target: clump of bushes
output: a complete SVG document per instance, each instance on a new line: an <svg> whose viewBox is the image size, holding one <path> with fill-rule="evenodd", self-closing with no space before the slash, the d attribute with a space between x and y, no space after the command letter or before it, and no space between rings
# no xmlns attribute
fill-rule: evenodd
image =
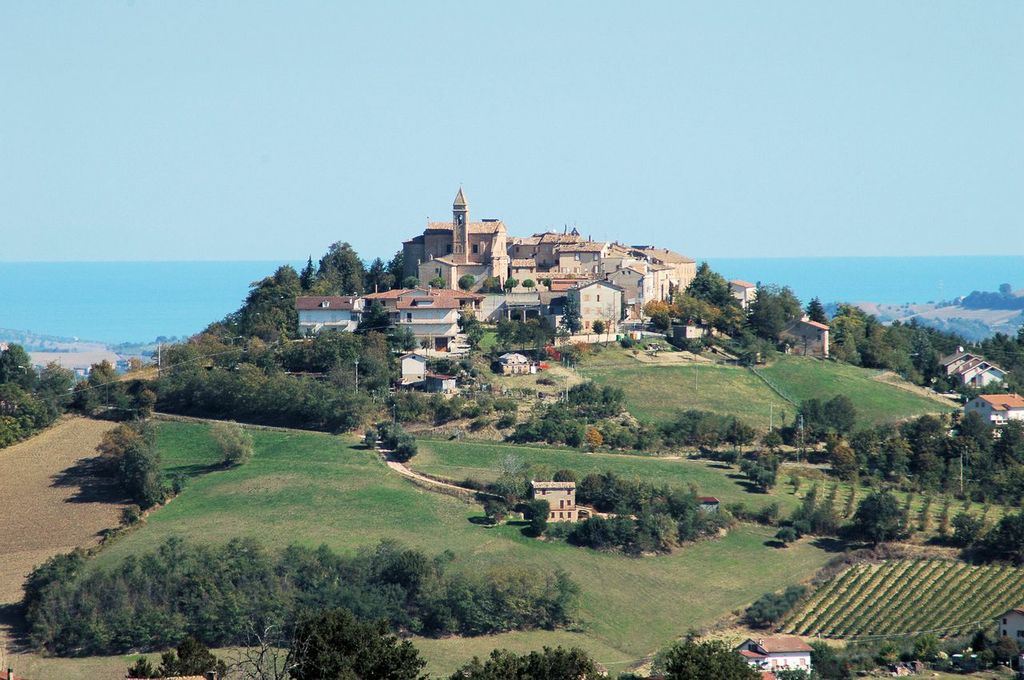
<svg viewBox="0 0 1024 680"><path fill-rule="evenodd" d="M252 435L236 422L230 421L222 421L214 424L211 429L211 434L221 450L223 463L226 467L230 467L242 465L250 461L253 455L254 445Z"/></svg>
<svg viewBox="0 0 1024 680"><path fill-rule="evenodd" d="M416 455L418 451L415 439L404 430L401 425L388 421L376 424L377 440L382 447L391 451L392 458L399 462L406 462Z"/></svg>
<svg viewBox="0 0 1024 680"><path fill-rule="evenodd" d="M768 628L781 620L806 593L806 586L795 585L789 587L782 593L768 593L762 596L746 609L744 617L747 623L756 628Z"/></svg>

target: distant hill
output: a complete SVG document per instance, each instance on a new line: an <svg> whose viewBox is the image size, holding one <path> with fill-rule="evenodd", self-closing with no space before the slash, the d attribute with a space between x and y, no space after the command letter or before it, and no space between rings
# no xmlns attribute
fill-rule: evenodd
<svg viewBox="0 0 1024 680"><path fill-rule="evenodd" d="M917 320L921 324L944 331L956 333L971 341L979 341L999 333L1014 335L1024 324L1024 289L1013 291L1008 284L1004 284L999 291L974 291L968 295L949 301L921 304L903 304L899 305L864 302L855 303L857 307L877 317L884 322Z"/></svg>

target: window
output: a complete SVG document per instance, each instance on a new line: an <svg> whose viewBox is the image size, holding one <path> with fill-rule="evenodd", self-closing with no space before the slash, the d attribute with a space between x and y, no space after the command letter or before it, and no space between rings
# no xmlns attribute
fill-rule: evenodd
<svg viewBox="0 0 1024 680"><path fill-rule="evenodd" d="M406 315L406 321L408 322L412 322L412 314L411 312L407 312Z"/></svg>
<svg viewBox="0 0 1024 680"><path fill-rule="evenodd" d="M448 244L446 247L446 250L447 254L451 254L452 252L452 244Z"/></svg>
<svg viewBox="0 0 1024 680"><path fill-rule="evenodd" d="M1018 630L1017 633L1017 637L1020 638L1024 639L1024 630Z"/></svg>
<svg viewBox="0 0 1024 680"><path fill-rule="evenodd" d="M596 301L599 302L601 301L600 294L597 294L596 297Z"/></svg>
<svg viewBox="0 0 1024 680"><path fill-rule="evenodd" d="M472 249L472 253L474 254L478 254L479 250L479 245L477 244L473 244Z"/></svg>
<svg viewBox="0 0 1024 680"><path fill-rule="evenodd" d="M555 516L555 513L553 512L554 511L550 512L550 517L552 520Z"/></svg>

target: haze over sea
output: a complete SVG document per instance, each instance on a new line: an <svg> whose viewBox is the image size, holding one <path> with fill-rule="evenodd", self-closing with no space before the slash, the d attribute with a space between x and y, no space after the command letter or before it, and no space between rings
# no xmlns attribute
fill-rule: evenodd
<svg viewBox="0 0 1024 680"><path fill-rule="evenodd" d="M279 262L197 261L193 262L0 262L0 328L113 343L190 335L239 307L251 283L273 272ZM1024 256L974 256L966 257L776 258L752 259L707 258L712 267L727 277L755 282L789 284L804 302L817 295L823 302L864 301L884 303L921 303L953 298L978 290L996 290L1001 283L1011 283L1015 289L1024 287ZM299 269L302 261L288 262Z"/></svg>

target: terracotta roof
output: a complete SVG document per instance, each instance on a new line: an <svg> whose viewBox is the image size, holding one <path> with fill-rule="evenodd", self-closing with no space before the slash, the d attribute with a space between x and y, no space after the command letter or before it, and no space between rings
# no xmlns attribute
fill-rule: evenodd
<svg viewBox="0 0 1024 680"><path fill-rule="evenodd" d="M499 361L505 363L519 363L517 364L529 363L529 359L525 356L519 353L505 353L499 357Z"/></svg>
<svg viewBox="0 0 1024 680"><path fill-rule="evenodd" d="M427 379L428 378L443 380L451 380L455 379L455 376L447 375L443 374L430 373L426 374Z"/></svg>
<svg viewBox="0 0 1024 680"><path fill-rule="evenodd" d="M530 237L513 237L510 242L511 245L537 245L539 241L539 236L532 236Z"/></svg>
<svg viewBox="0 0 1024 680"><path fill-rule="evenodd" d="M979 399L989 403L995 410L1024 409L1024 397L1014 393L1012 394L979 395Z"/></svg>
<svg viewBox="0 0 1024 680"><path fill-rule="evenodd" d="M535 260L528 258L513 258L510 262L510 267L527 268L532 268L537 266Z"/></svg>
<svg viewBox="0 0 1024 680"><path fill-rule="evenodd" d="M572 234L561 234L554 232L546 232L533 235L538 239L537 243L546 244L552 243L557 244L562 244L577 243L583 240L580 236Z"/></svg>
<svg viewBox="0 0 1024 680"><path fill-rule="evenodd" d="M349 310L353 309L356 297L350 296L324 296L318 297L306 296L296 298L295 306L297 310L341 309L345 310Z"/></svg>
<svg viewBox="0 0 1024 680"><path fill-rule="evenodd" d="M741 649L738 653L743 656L747 658L761 659L766 657L765 655L752 651L745 649Z"/></svg>
<svg viewBox="0 0 1024 680"><path fill-rule="evenodd" d="M584 242L580 243L562 245L557 248L557 252L561 253L586 252L602 252L605 248L607 244L603 242Z"/></svg>
<svg viewBox="0 0 1024 680"><path fill-rule="evenodd" d="M1011 609L1006 612L1007 614L1012 613L1018 614L1020 615L1024 615L1024 607L1016 607Z"/></svg>
<svg viewBox="0 0 1024 680"><path fill-rule="evenodd" d="M735 280L730 280L729 283L738 287L749 288L756 288L755 284L742 280L737 279Z"/></svg>
<svg viewBox="0 0 1024 680"><path fill-rule="evenodd" d="M532 488L537 489L576 489L576 483L574 482L540 481L531 481L530 483Z"/></svg>
<svg viewBox="0 0 1024 680"><path fill-rule="evenodd" d="M468 222L468 233L495 233L506 228L501 220L487 220L489 221ZM429 222L426 227L426 231L437 232L451 232L454 227L453 222Z"/></svg>
<svg viewBox="0 0 1024 680"><path fill-rule="evenodd" d="M581 290L594 285L600 285L622 292L623 288L609 281L600 279L583 282L576 287Z"/></svg>
<svg viewBox="0 0 1024 680"><path fill-rule="evenodd" d="M806 324L822 330L829 330L829 325L818 322L808 320L802 322Z"/></svg>
<svg viewBox="0 0 1024 680"><path fill-rule="evenodd" d="M796 636L784 635L778 635L755 641L758 645L769 653L798 652L809 652L813 649L800 638Z"/></svg>
<svg viewBox="0 0 1024 680"><path fill-rule="evenodd" d="M456 299L451 297L433 296L418 296L420 297L406 298L399 299L396 304L396 309L455 309L461 306L460 302Z"/></svg>
<svg viewBox="0 0 1024 680"><path fill-rule="evenodd" d="M650 258L655 258L667 263L677 264L682 263L695 263L693 259L667 249L651 247L652 246L634 246L633 249L639 251Z"/></svg>
<svg viewBox="0 0 1024 680"><path fill-rule="evenodd" d="M721 502L716 497L710 496L703 496L697 498L698 502L703 504L708 503L714 503L716 504Z"/></svg>

